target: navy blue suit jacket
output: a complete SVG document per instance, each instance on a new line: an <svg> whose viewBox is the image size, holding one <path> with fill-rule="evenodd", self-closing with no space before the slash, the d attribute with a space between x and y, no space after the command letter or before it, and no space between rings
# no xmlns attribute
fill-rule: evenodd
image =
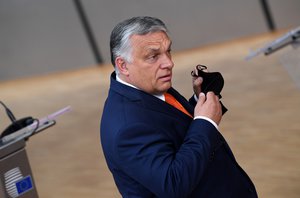
<svg viewBox="0 0 300 198"><path fill-rule="evenodd" d="M106 161L120 192L124 198L135 197L146 198L150 197L171 198L199 197L210 198L257 198L255 187L247 175L237 163L229 147L223 137L211 123L202 119L193 119L161 100L151 95L120 83L115 80L115 72L111 77L111 83L109 93L104 108L101 123L101 142ZM193 116L193 106L172 87L169 91Z"/></svg>

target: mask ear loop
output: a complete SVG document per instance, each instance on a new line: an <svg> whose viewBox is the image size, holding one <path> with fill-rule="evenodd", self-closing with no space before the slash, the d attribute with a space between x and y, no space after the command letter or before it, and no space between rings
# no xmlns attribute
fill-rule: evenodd
<svg viewBox="0 0 300 198"><path fill-rule="evenodd" d="M202 71L207 70L207 66L199 64L196 66L196 68L198 72L197 71L198 75L200 72L198 71ZM195 77L199 77L198 76L194 71L191 71L191 76Z"/></svg>

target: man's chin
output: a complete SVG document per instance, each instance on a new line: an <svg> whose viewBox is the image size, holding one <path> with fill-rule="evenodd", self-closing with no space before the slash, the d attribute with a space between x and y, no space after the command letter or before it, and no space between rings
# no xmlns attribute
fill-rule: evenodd
<svg viewBox="0 0 300 198"><path fill-rule="evenodd" d="M161 93L165 93L166 92L170 89L172 85L171 81L167 82L165 82L161 87L161 91L160 89Z"/></svg>

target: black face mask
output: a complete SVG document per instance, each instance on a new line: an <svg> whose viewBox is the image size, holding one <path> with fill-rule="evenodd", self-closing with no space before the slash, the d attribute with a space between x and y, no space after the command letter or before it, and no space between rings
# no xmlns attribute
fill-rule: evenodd
<svg viewBox="0 0 300 198"><path fill-rule="evenodd" d="M201 87L201 92L203 92L205 94L210 91L214 92L219 98L220 99L222 98L221 93L222 90L224 86L224 79L220 72L205 72L204 70L208 69L207 68L206 66L202 65L198 65L196 66L197 72L196 74L193 70L190 74L194 77L202 77L203 79L203 81ZM227 112L227 108L223 105L221 101L220 101L222 108L222 112L223 114Z"/></svg>

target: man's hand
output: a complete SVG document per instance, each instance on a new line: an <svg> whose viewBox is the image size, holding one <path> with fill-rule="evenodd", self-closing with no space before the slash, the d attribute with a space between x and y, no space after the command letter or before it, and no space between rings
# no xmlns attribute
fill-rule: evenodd
<svg viewBox="0 0 300 198"><path fill-rule="evenodd" d="M213 120L218 126L220 122L222 117L222 110L221 105L219 101L219 97L212 92L208 92L206 96L205 95L204 93L200 93L198 97L199 99L195 107L194 112L194 117L199 116L204 116Z"/></svg>
<svg viewBox="0 0 300 198"><path fill-rule="evenodd" d="M198 71L196 67L195 67L193 71L193 73L196 75L192 75L192 79L193 85L194 94L198 97L201 92L201 85L203 81L203 78L201 77L197 77L198 73Z"/></svg>

